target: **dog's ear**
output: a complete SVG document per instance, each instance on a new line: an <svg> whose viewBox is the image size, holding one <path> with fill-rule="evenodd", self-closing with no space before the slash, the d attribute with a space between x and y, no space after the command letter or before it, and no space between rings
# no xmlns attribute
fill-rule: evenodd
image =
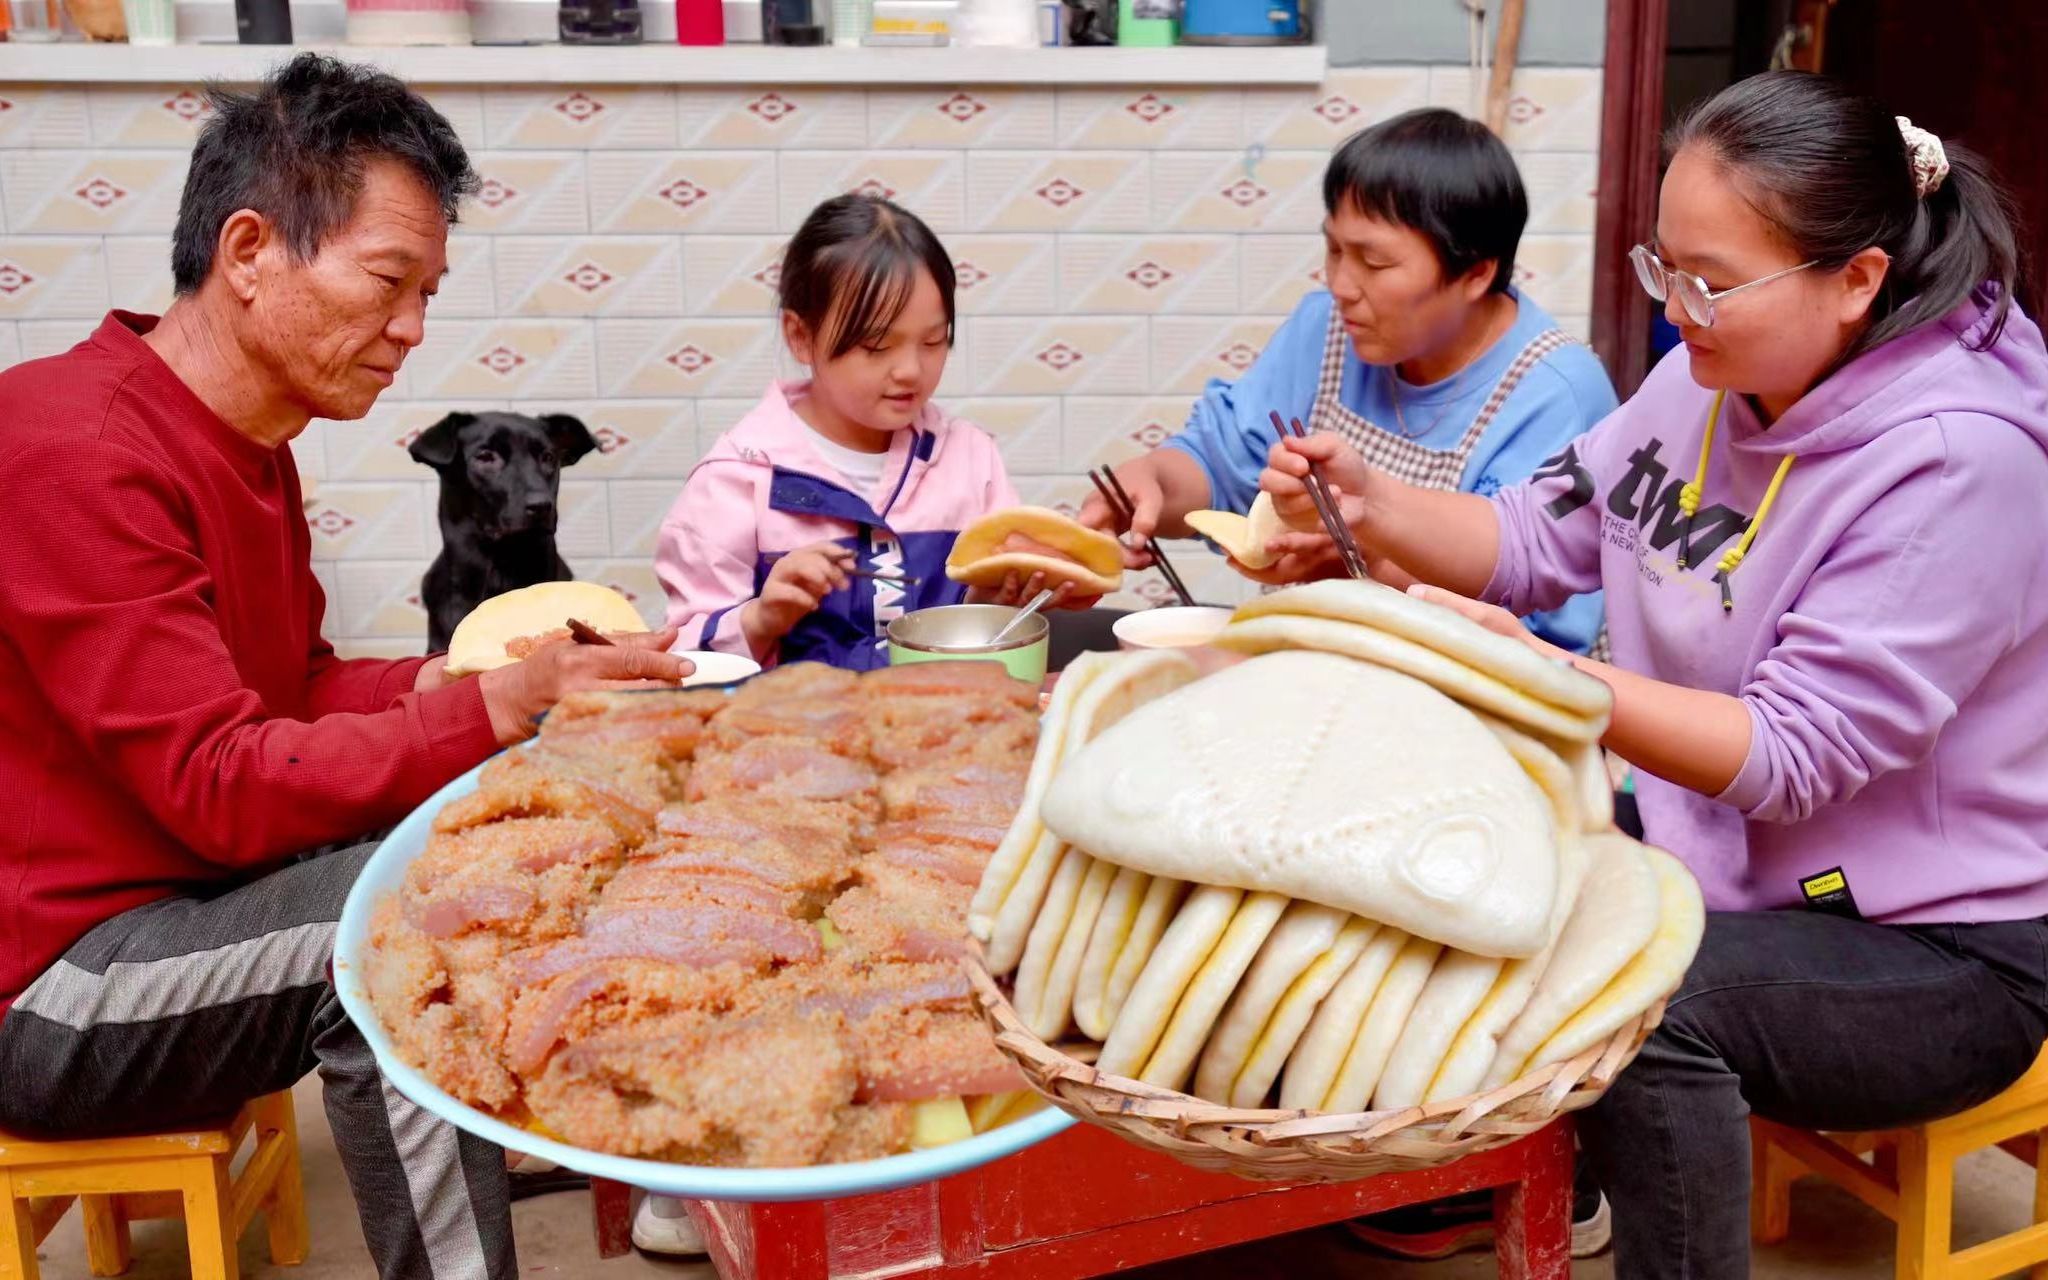
<svg viewBox="0 0 2048 1280"><path fill-rule="evenodd" d="M417 462L438 469L452 464L458 457L460 450L459 434L462 428L477 420L475 414L464 412L453 412L419 434L408 448L409 455Z"/></svg>
<svg viewBox="0 0 2048 1280"><path fill-rule="evenodd" d="M549 440L557 452L562 466L570 466L598 447L598 442L582 421L570 415L562 414L546 414L540 419L547 430Z"/></svg>

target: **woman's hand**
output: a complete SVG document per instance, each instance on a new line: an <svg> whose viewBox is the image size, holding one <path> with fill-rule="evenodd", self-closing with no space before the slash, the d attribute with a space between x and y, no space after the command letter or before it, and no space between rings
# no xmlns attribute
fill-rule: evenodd
<svg viewBox="0 0 2048 1280"><path fill-rule="evenodd" d="M1501 607L1479 601L1433 586L1418 584L1408 587L1408 595L1452 609L1489 630L1520 642L1548 658L1569 662L1575 657L1572 653L1533 634L1516 615Z"/></svg>
<svg viewBox="0 0 2048 1280"><path fill-rule="evenodd" d="M1010 572L1002 583L993 587L971 587L966 594L966 602L1021 608L1049 585L1048 575L1041 570L1028 575ZM1054 595L1044 608L1049 609L1081 610L1094 607L1102 598L1098 595L1080 595L1075 583L1067 579L1056 586Z"/></svg>
<svg viewBox="0 0 2048 1280"><path fill-rule="evenodd" d="M545 645L524 660L477 676L493 728L500 745L510 745L533 736L538 718L569 694L589 690L673 687L695 670L691 662L666 652L678 640L679 631L672 627L655 632L612 636L612 645L585 645L566 640Z"/></svg>
<svg viewBox="0 0 2048 1280"><path fill-rule="evenodd" d="M758 655L766 652L820 606L825 597L850 585L848 573L854 562L853 550L832 542L820 542L786 554L775 562L757 598L742 607L741 628Z"/></svg>
<svg viewBox="0 0 2048 1280"><path fill-rule="evenodd" d="M1304 532L1321 532L1325 529L1308 484L1312 463L1339 501L1345 522L1355 528L1364 521L1362 497L1372 486L1374 474L1356 450L1338 436L1324 432L1304 438L1284 436L1269 450L1268 464L1260 479L1260 488L1273 496L1275 511L1289 528Z"/></svg>

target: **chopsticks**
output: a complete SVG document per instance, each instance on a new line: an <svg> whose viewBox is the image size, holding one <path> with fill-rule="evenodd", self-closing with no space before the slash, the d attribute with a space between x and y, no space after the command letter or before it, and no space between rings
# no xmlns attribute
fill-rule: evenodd
<svg viewBox="0 0 2048 1280"><path fill-rule="evenodd" d="M614 642L607 638L588 624L576 619L572 618L567 620L567 627L576 644L602 646L614 646Z"/></svg>
<svg viewBox="0 0 2048 1280"><path fill-rule="evenodd" d="M1348 526L1343 519L1341 510L1318 466L1310 462L1307 488L1329 535L1337 548L1347 571L1352 578L1364 580L1369 577L1363 557ZM1270 414L1275 430L1283 437L1305 438L1309 435L1298 418L1284 422L1278 410Z"/></svg>
<svg viewBox="0 0 2048 1280"><path fill-rule="evenodd" d="M1114 514L1120 517L1125 528L1129 529L1135 510L1134 504L1111 468L1106 466L1089 472L1089 478ZM1196 602L1154 537L1147 535L1146 549L1153 558L1162 575L1183 605L1193 606Z"/></svg>

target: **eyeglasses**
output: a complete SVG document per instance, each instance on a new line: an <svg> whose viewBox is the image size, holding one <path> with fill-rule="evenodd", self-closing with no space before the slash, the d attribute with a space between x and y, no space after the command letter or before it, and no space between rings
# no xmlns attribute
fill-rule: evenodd
<svg viewBox="0 0 2048 1280"><path fill-rule="evenodd" d="M1675 270L1662 262L1648 245L1642 244L1632 249L1629 256L1642 286L1651 298L1661 303L1675 295L1687 317L1700 327L1710 327L1714 322L1715 302L1732 294L1794 274L1816 265L1817 259L1718 292L1710 290L1705 281L1696 275Z"/></svg>

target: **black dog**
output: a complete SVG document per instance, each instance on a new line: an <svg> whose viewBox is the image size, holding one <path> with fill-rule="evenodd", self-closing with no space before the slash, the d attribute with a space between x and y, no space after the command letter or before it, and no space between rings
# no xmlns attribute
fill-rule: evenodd
<svg viewBox="0 0 2048 1280"><path fill-rule="evenodd" d="M555 545L560 471L598 447L596 440L580 420L560 413L536 417L504 412L456 412L421 433L408 449L414 460L434 468L440 475L438 514L444 547L423 578L423 599L430 621L429 652L445 651L455 626L481 601L515 588L574 578Z"/></svg>

